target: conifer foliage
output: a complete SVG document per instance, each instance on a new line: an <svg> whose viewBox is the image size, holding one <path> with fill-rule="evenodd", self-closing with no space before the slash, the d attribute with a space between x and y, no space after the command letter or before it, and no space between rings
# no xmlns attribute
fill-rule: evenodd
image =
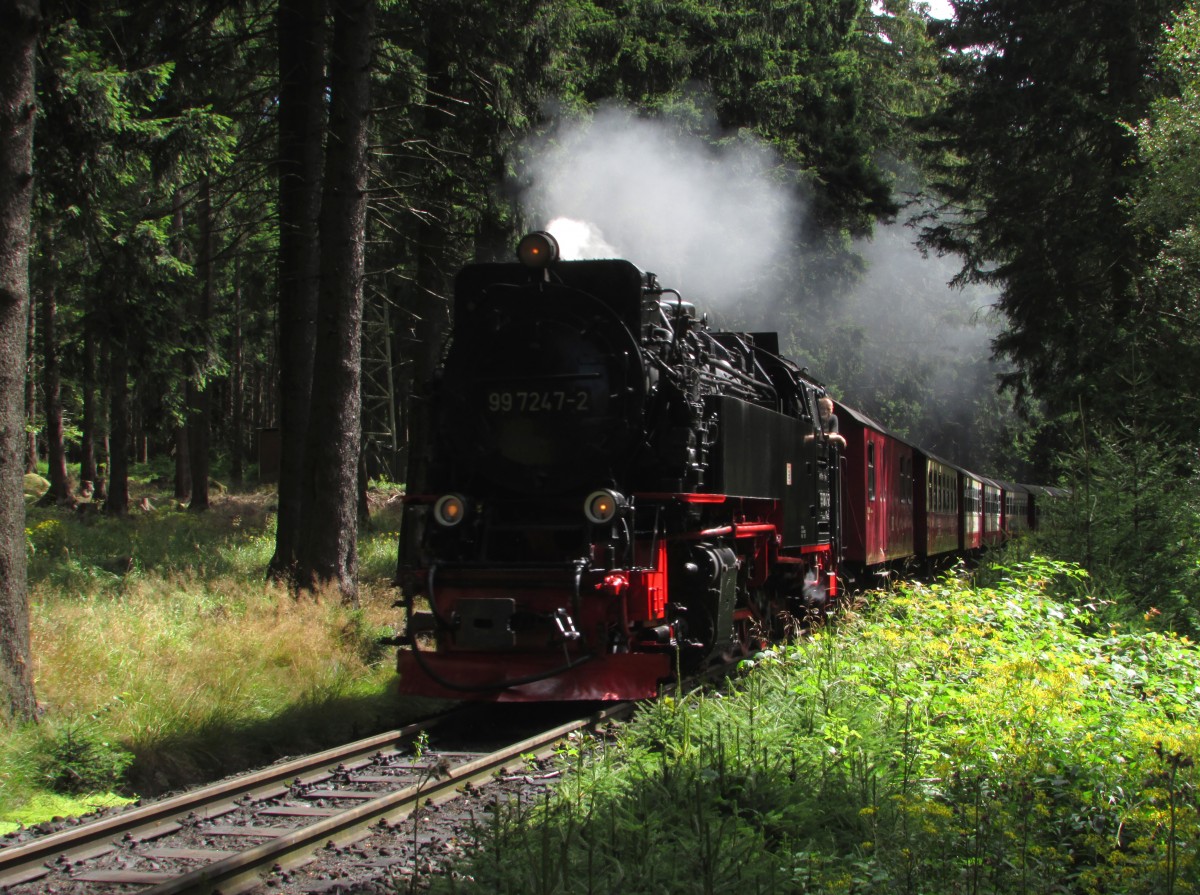
<svg viewBox="0 0 1200 895"><path fill-rule="evenodd" d="M1022 392L1046 399L1057 412L1068 412L1082 404L1107 419L1122 417L1121 381L1136 361L1130 347L1148 319L1138 280L1153 251L1152 245L1129 226L1131 201L1143 169L1129 124L1141 118L1164 87L1152 70L1161 29L1177 0L1141 0L1131 3L1041 3L1030 0L959 0L954 21L942 29L943 69L954 82L946 101L928 121L933 148L941 152L936 186L946 200L943 217L925 233L929 246L964 257L961 279L996 285L1007 324L995 347L1016 366L1008 381Z"/></svg>

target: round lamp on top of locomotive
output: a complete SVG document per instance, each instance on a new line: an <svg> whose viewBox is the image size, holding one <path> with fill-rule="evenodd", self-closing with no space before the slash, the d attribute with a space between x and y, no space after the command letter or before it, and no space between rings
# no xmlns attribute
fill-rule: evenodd
<svg viewBox="0 0 1200 895"><path fill-rule="evenodd" d="M558 241L548 231L535 231L523 237L520 241L517 248L517 255L521 264L532 269L544 269L559 260L560 256Z"/></svg>

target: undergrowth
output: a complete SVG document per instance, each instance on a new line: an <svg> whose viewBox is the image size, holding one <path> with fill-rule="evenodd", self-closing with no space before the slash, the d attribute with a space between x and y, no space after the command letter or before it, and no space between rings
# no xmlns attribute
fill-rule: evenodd
<svg viewBox="0 0 1200 895"><path fill-rule="evenodd" d="M396 615L391 611L397 514L379 497L372 523L360 536L360 608L343 607L335 595L296 597L263 578L274 547L273 494L219 495L208 513L192 513L166 499L152 501L155 508L120 521L92 513L30 507L27 516L31 602L32 649L40 716L37 723L6 729L0 743L0 833L18 823L28 824L190 784L395 725L403 710L390 687L394 677L393 656L378 641Z"/></svg>
<svg viewBox="0 0 1200 895"><path fill-rule="evenodd" d="M723 692L696 692L648 705L615 741L562 756L572 771L540 806L499 803L481 824L484 845L471 861L437 883L438 891L525 893L1010 893L1194 893L1200 890L1200 770L1200 653L1185 638L1113 627L1098 621L1085 576L1075 567L1038 559L994 571L986 586L951 576L933 585L903 584L843 624L756 658L755 667Z"/></svg>

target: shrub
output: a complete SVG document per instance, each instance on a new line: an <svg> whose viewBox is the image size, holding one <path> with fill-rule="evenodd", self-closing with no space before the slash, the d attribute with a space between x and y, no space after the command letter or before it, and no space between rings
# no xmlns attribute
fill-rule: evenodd
<svg viewBox="0 0 1200 895"><path fill-rule="evenodd" d="M154 499L155 510L125 519L31 507L28 518L31 636L41 717L39 723L0 729L0 824L32 823L72 811L54 793L118 787L144 796L166 791L389 727L414 713L388 689L395 676L391 653L377 641L395 614L386 580L361 580L361 610L318 596L299 599L263 579L274 545L271 493L221 497L206 514L185 512L169 499ZM394 571L395 533L366 534L382 570L389 550ZM90 794L75 802L77 812L100 802Z"/></svg>
<svg viewBox="0 0 1200 895"><path fill-rule="evenodd" d="M60 725L46 725L35 754L32 758L39 777L52 792L76 795L103 792L119 789L124 781L124 774L134 759L131 753L108 740L99 726L92 720L72 720Z"/></svg>

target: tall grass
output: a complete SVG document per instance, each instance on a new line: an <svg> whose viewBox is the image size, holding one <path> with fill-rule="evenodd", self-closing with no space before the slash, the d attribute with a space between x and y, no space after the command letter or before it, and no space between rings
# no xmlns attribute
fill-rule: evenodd
<svg viewBox="0 0 1200 895"><path fill-rule="evenodd" d="M441 891L524 893L783 893L1194 893L1200 890L1200 699L1200 653L1185 639L1096 625L1085 580L1075 567L1037 560L995 571L987 587L951 577L935 585L901 585L836 631L822 631L758 660L757 667L722 694L701 692L651 705L613 742L563 756L573 770L553 796L538 806L499 803L483 826L485 846L475 858L439 883Z"/></svg>
<svg viewBox="0 0 1200 895"><path fill-rule="evenodd" d="M263 579L274 545L271 494L220 497L210 513L192 514L164 500L155 510L124 521L54 510L30 509L26 534L30 550L31 620L36 692L41 712L38 723L8 730L0 746L0 822L31 822L111 799L105 793L152 794L393 725L404 711L388 688L394 676L392 656L377 641L394 616L389 581L394 565L396 525L385 513L361 537L361 609L345 608L334 595L296 597ZM84 794L80 803L62 802L63 791Z"/></svg>

